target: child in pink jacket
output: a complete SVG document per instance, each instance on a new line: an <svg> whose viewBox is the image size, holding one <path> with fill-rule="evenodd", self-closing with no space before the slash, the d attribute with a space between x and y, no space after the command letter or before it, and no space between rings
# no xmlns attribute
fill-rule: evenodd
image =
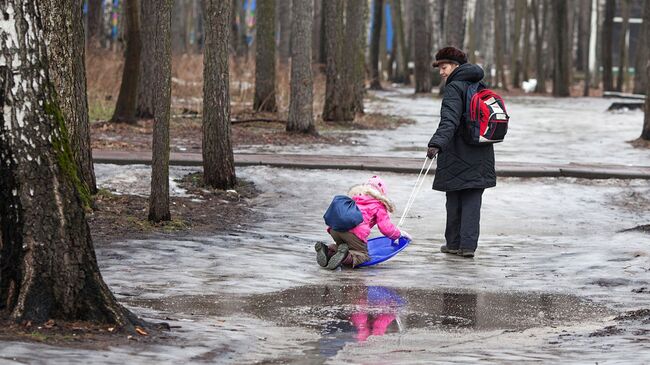
<svg viewBox="0 0 650 365"><path fill-rule="evenodd" d="M363 222L346 232L340 232L327 227L328 232L336 243L329 246L322 242L317 242L315 248L317 255L317 261L320 266L333 270L343 264L354 267L369 260L367 242L372 228L377 225L380 232L387 237L396 240L402 235L407 236L405 232L401 232L391 221L389 215L395 208L392 202L387 198L387 186L379 176L372 176L365 184L353 186L346 194L353 199L363 216Z"/></svg>

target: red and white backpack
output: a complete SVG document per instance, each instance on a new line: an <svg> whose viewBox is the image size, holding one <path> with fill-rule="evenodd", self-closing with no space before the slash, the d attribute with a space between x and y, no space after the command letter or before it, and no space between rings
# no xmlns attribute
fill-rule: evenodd
<svg viewBox="0 0 650 365"><path fill-rule="evenodd" d="M465 114L466 122L464 135L467 142L474 145L481 145L502 142L507 132L509 119L503 99L493 91L487 88L481 83L474 83L469 86L466 97Z"/></svg>

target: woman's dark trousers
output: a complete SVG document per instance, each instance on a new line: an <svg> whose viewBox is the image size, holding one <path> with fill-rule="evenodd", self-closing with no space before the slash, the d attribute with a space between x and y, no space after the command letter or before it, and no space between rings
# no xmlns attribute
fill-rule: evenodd
<svg viewBox="0 0 650 365"><path fill-rule="evenodd" d="M460 249L470 251L475 251L477 247L480 227L480 212L482 200L482 196L484 189L463 189L465 190L452 191L446 193L447 200L446 204L447 218L446 229L445 234L447 249Z"/></svg>

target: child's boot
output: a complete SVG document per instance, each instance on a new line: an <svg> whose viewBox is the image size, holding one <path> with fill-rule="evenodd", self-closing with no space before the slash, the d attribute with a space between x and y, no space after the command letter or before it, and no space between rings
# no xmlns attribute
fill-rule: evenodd
<svg viewBox="0 0 650 365"><path fill-rule="evenodd" d="M348 255L349 248L347 244L339 244L336 252L329 260L326 267L331 270L333 270L340 266L341 264Z"/></svg>
<svg viewBox="0 0 650 365"><path fill-rule="evenodd" d="M316 258L318 264L322 267L326 267L328 263L328 255L327 257L328 248L326 244L320 241L315 244Z"/></svg>

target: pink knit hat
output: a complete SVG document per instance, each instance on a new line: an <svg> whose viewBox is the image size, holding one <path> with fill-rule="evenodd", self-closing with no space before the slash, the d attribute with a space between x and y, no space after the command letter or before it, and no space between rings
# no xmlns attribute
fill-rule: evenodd
<svg viewBox="0 0 650 365"><path fill-rule="evenodd" d="M378 176L372 176L372 177L368 179L367 184L372 186L384 195L388 194L387 193L387 187L383 180Z"/></svg>

